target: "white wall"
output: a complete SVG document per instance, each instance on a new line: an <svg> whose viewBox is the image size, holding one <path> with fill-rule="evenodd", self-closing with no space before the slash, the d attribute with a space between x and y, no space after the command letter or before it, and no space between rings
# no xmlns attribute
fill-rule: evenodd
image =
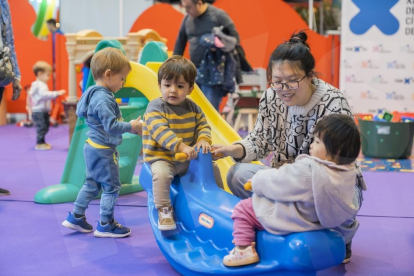
<svg viewBox="0 0 414 276"><path fill-rule="evenodd" d="M135 21L143 11L153 5L154 0L60 0L60 16L61 30L65 33L74 33L86 29L94 29L104 36L113 37L125 36L129 31Z"/></svg>
<svg viewBox="0 0 414 276"><path fill-rule="evenodd" d="M341 48L340 88L345 94L354 113L377 113L378 109L390 111L409 112L414 111L414 23L413 19L414 5L413 1L401 0L397 1L342 1L342 25ZM387 22L378 26L376 18L378 11L382 12L380 20ZM367 12L371 6L375 6L377 12L373 13Z"/></svg>

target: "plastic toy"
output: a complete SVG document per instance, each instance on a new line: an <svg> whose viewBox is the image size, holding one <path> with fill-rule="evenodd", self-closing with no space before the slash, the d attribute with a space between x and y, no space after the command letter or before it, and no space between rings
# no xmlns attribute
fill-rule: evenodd
<svg viewBox="0 0 414 276"><path fill-rule="evenodd" d="M252 185L250 181L244 184L244 189L248 191L252 191Z"/></svg>
<svg viewBox="0 0 414 276"><path fill-rule="evenodd" d="M382 122L388 122L384 119L383 119L381 115L377 115L373 117L373 121Z"/></svg>
<svg viewBox="0 0 414 276"><path fill-rule="evenodd" d="M170 231L158 231L158 214L153 202L152 179L150 167L147 163L141 168L140 183L148 193L148 211L151 226L160 249L166 258L176 271L183 275L316 275L316 271L340 264L345 257L345 245L342 237L338 232L331 230L324 230L290 234L285 236L277 236L264 231L259 231L257 235L257 251L261 259L259 263L237 268L225 267L222 263L222 259L234 246L232 242L232 224L231 213L234 207L240 199L218 188L214 180L211 153L205 154L199 153L197 158L191 161L188 172L182 178L177 177L173 180L170 193L175 213L177 229Z"/></svg>
<svg viewBox="0 0 414 276"><path fill-rule="evenodd" d="M188 158L187 154L183 153L176 153L175 155L175 159L178 160L186 160Z"/></svg>
<svg viewBox="0 0 414 276"><path fill-rule="evenodd" d="M382 120L383 119L386 121L390 122L392 120L393 116L393 115L387 112L384 112L382 116Z"/></svg>
<svg viewBox="0 0 414 276"><path fill-rule="evenodd" d="M401 122L401 116L399 112L397 111L393 111L392 113L393 117L391 121L392 122Z"/></svg>
<svg viewBox="0 0 414 276"><path fill-rule="evenodd" d="M175 159L178 160L186 160L188 157L189 156L185 153L176 153L175 155ZM223 157L223 155L221 154L216 154L218 155L214 155L218 158Z"/></svg>
<svg viewBox="0 0 414 276"><path fill-rule="evenodd" d="M414 122L414 118L412 117L410 117L402 116L401 119L402 122Z"/></svg>

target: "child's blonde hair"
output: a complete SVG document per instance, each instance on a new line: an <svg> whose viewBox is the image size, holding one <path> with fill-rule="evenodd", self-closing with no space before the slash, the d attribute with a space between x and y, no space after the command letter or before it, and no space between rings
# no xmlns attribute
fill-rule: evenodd
<svg viewBox="0 0 414 276"><path fill-rule="evenodd" d="M91 63L91 69L94 80L100 79L108 68L112 72L116 74L121 72L125 68L132 69L128 59L120 50L112 47L107 47L95 53L92 58Z"/></svg>
<svg viewBox="0 0 414 276"><path fill-rule="evenodd" d="M184 80L188 83L190 87L194 86L195 81L197 74L197 70L194 64L189 60L179 55L174 55L168 59L163 63L159 69L158 74L158 83L160 84L163 79L170 81L171 80L177 81L181 74L183 76Z"/></svg>
<svg viewBox="0 0 414 276"><path fill-rule="evenodd" d="M39 74L37 73L52 72L52 68L51 65L44 61L38 61L34 64L33 69L33 71L36 77Z"/></svg>

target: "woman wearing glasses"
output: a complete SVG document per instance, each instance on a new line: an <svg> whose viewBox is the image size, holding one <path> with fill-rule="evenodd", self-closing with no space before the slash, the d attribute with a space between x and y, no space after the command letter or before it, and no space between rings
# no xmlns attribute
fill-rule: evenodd
<svg viewBox="0 0 414 276"><path fill-rule="evenodd" d="M317 78L315 70L315 60L306 41L308 36L302 31L292 35L290 40L279 45L271 55L267 70L267 76L270 88L264 92L259 104L259 113L254 129L246 138L231 145L214 145L212 149L216 154L220 153L224 156L231 156L237 163L230 168L227 177L227 185L234 195L244 199L250 197L252 193L244 189L243 185L249 180L260 170L270 168L263 165L251 164L250 162L265 158L272 153L274 154L271 164L271 168L278 168L286 163L292 163L299 154L309 154L310 145L314 139L314 129L317 122L322 118L330 114L339 113L353 117L348 102L340 90ZM347 251L344 263L349 262L351 254L350 242L359 226L357 219L347 222L337 229L344 236L347 247ZM359 168L358 173L355 189L354 203L358 207L361 202L361 190L367 190Z"/></svg>

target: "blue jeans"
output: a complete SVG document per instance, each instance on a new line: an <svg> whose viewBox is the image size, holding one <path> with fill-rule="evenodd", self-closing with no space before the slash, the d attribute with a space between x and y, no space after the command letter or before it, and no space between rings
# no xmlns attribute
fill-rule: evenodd
<svg viewBox="0 0 414 276"><path fill-rule="evenodd" d="M206 97L216 110L219 111L219 106L221 102L222 98L221 93L222 93L221 91L217 91L214 86L201 85L200 88Z"/></svg>
<svg viewBox="0 0 414 276"><path fill-rule="evenodd" d="M100 214L102 223L107 223L113 220L115 204L119 195L119 191L121 186L119 175L119 168L118 164L119 160L119 154L116 148L98 149L93 147L87 143L85 143L84 150L84 155L86 166L86 179L80 191L74 204L75 206L73 212L77 214L84 215L89 203L94 197L98 196L101 190L102 190L100 205Z"/></svg>
<svg viewBox="0 0 414 276"><path fill-rule="evenodd" d="M266 169L270 168L263 165L244 163L237 163L229 169L227 176L227 183L230 190L234 195L242 199L248 198L252 195L252 191L246 191L244 188L244 184L256 174L259 170ZM338 227L333 229L341 233L344 238L346 244L350 242L354 236L356 232L359 227L359 222L354 218L345 222ZM353 203L359 210L361 207L363 198L361 189L359 185L355 185L354 192Z"/></svg>

